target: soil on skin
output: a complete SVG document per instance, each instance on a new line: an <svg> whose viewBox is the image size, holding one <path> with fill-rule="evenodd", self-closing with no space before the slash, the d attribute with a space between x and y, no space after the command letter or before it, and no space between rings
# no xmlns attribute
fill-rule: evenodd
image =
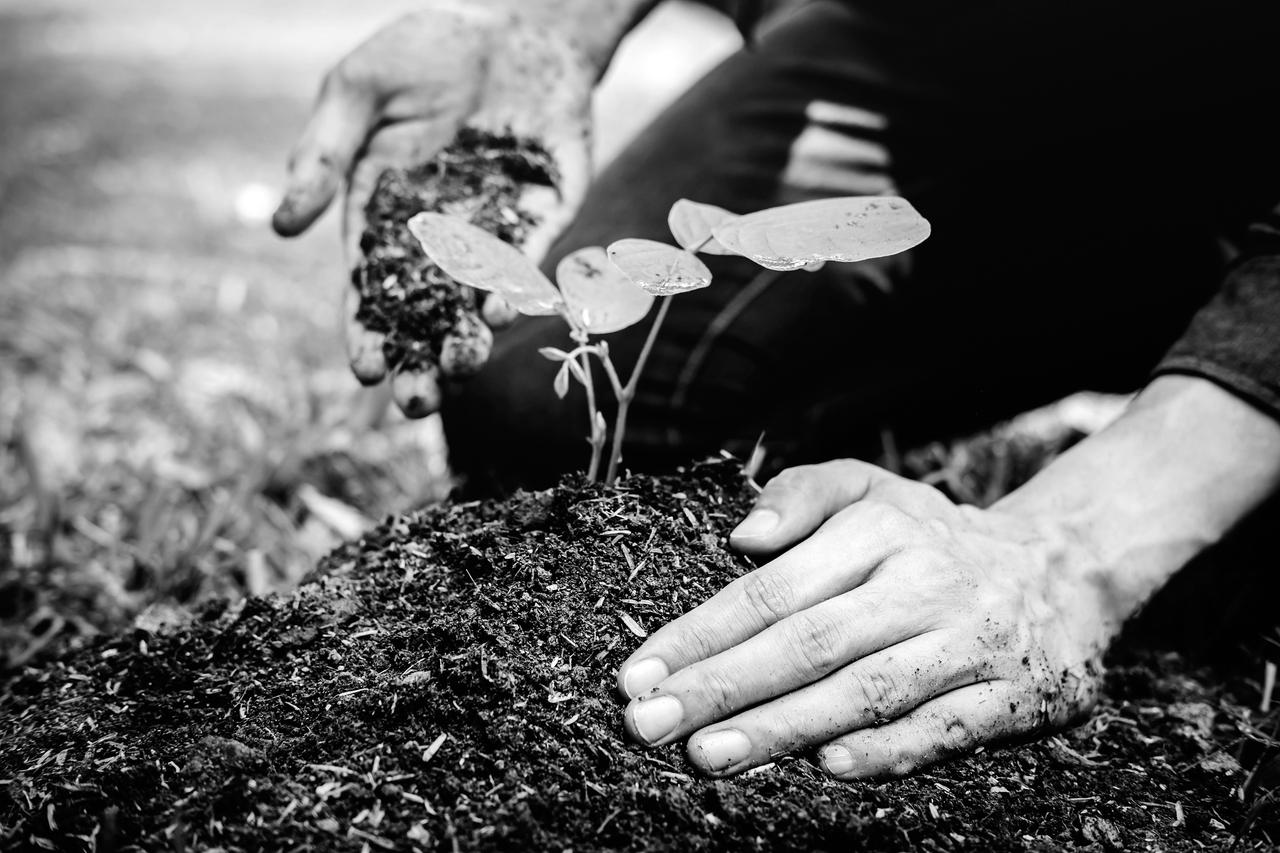
<svg viewBox="0 0 1280 853"><path fill-rule="evenodd" d="M832 783L805 758L789 758L730 781L710 781L693 773L679 746L645 752L623 740L613 672L646 631L689 609L751 566L726 548L727 535L753 496L734 464L698 465L675 478L630 477L614 492L568 480L556 490L438 508L391 519L361 542L342 547L297 594L207 609L188 625L132 630L10 678L0 701L0 820L6 849L326 850L859 849L1227 849L1243 830L1240 850L1260 848L1277 827L1254 814L1241 790L1259 750L1248 714L1223 687L1211 687L1171 656L1147 658L1111 668L1108 696L1093 719L1070 732L1020 747L993 749L904 780L876 786Z"/></svg>
<svg viewBox="0 0 1280 853"><path fill-rule="evenodd" d="M538 221L518 204L527 185L555 185L555 170L549 153L533 140L464 128L452 144L429 161L408 169L388 169L381 174L366 210L367 227L361 238L362 261L353 272L351 280L362 296L356 319L370 330L385 333L384 355L389 369L425 370L438 366L443 338L453 331L478 329L477 294L472 288L461 286L428 260L405 223L418 212L431 211L458 216L518 247Z"/></svg>

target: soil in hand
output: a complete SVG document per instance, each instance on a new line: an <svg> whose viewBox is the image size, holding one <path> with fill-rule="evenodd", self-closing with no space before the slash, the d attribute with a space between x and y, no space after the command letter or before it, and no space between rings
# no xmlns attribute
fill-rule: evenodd
<svg viewBox="0 0 1280 853"><path fill-rule="evenodd" d="M554 186L556 173L549 153L533 140L464 128L453 143L429 161L408 169L388 169L381 174L366 210L367 225L360 242L362 258L351 277L362 298L356 319L368 329L385 334L384 355L389 370L431 371L439 366L446 375L465 375L478 369L487 358L491 337L478 312L478 292L459 284L430 262L406 225L409 218L424 210L456 215L518 247L537 223L536 218L520 206L521 193L530 185ZM457 335L464 343L450 349L466 355L440 362L446 336Z"/></svg>
<svg viewBox="0 0 1280 853"><path fill-rule="evenodd" d="M823 850L1226 849L1241 834L1241 850L1260 847L1275 829L1239 792L1261 747L1246 711L1170 657L1141 658L1113 667L1101 710L1080 728L1024 746L992 749L908 779L874 786L830 782L806 757L788 758L729 781L711 781L694 774L679 747L642 751L623 739L613 673L643 634L693 606L751 567L725 545L752 498L735 465L716 463L665 478L629 477L614 491L572 480L551 491L438 508L391 519L359 543L341 548L297 594L208 609L187 625L133 630L9 678L0 705L0 824L6 849L97 849L504 850Z"/></svg>

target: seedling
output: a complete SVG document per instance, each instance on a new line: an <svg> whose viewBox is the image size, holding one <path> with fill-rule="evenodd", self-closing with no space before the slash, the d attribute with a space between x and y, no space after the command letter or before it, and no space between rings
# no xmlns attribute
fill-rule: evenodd
<svg viewBox="0 0 1280 853"><path fill-rule="evenodd" d="M589 413L591 457L587 475L591 482L597 480L609 428L598 405L590 358L598 360L618 404L604 483L611 486L618 476L629 411L645 366L674 296L711 285L711 273L696 253L742 255L771 270L815 269L827 262L853 262L900 253L928 238L930 226L904 198L871 196L828 199L793 204L744 215L686 200L676 202L667 220L679 247L650 240L627 238L604 247L588 247L568 255L556 268L557 288L520 250L462 219L438 213L418 213L408 223L429 259L456 281L503 297L518 313L542 316L560 314L568 323L573 349L543 348L539 353L561 365L552 386L562 399L574 380L584 387ZM657 297L657 311L630 376L623 382L611 357L607 342L592 337L626 329L648 315Z"/></svg>

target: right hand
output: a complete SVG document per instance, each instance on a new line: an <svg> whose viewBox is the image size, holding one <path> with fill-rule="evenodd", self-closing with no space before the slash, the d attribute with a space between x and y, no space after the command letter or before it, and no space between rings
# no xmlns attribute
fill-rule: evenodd
<svg viewBox="0 0 1280 853"><path fill-rule="evenodd" d="M538 261L579 206L590 174L590 92L600 70L562 37L521 17L517 5L494 0L434 0L427 8L393 21L344 58L327 74L308 123L290 157L286 189L272 222L277 234L288 237L304 232L323 212L345 184L343 243L348 271L360 262L359 240L364 228L364 209L383 169L412 166L427 160L451 142L463 125L538 139L554 157L562 179L558 188L530 187L521 205L539 215L540 223L521 248ZM362 384L378 383L387 375L382 336L354 320L360 297L347 276L343 309L349 361ZM441 397L436 377L430 373L401 371L391 379L396 403L413 418L436 411Z"/></svg>

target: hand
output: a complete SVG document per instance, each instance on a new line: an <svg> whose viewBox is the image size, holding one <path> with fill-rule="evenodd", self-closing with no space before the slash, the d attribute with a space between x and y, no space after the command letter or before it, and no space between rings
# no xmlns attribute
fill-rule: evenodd
<svg viewBox="0 0 1280 853"><path fill-rule="evenodd" d="M752 512L731 536L733 545L750 554L769 554L795 546L652 635L620 668L617 684L630 701L624 715L627 732L642 745L660 745L688 738L688 757L708 774L729 775L772 761L781 754L821 745L820 762L835 778L856 779L902 775L979 745L1064 726L1091 708L1102 672L1098 659L1121 623L1103 586L1086 573L1091 561L1059 529L1035 518L954 505L934 489L860 462L842 461L788 470L768 484Z"/></svg>
<svg viewBox="0 0 1280 853"><path fill-rule="evenodd" d="M358 265L365 208L379 176L387 167L407 167L427 161L451 141L464 125L538 139L552 155L561 174L558 188L531 187L520 206L537 214L540 222L521 248L539 259L579 205L589 176L589 112L591 87L599 72L594 61L553 31L521 16L520 5L496 0L435 0L426 9L394 21L348 55L327 75L311 117L291 156L285 194L272 223L281 236L298 235L320 216L345 182L344 245L348 270ZM366 384L378 383L387 374L382 335L367 329L355 319L360 293L347 285L344 312L349 360L358 378ZM407 415L422 416L438 408L440 393L432 374L403 371L393 378L394 397ZM510 319L510 312L486 312L488 320Z"/></svg>

